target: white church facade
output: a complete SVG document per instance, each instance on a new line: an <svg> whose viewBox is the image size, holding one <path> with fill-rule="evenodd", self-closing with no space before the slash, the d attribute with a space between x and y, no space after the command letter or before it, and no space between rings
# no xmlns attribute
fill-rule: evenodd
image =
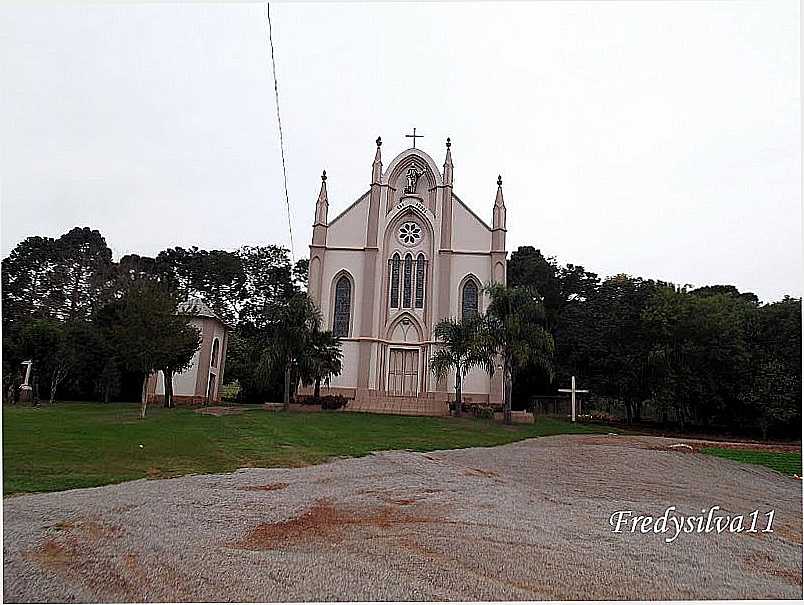
<svg viewBox="0 0 804 605"><path fill-rule="evenodd" d="M330 219L325 172L316 206L309 266L309 294L321 311L324 325L343 341L343 372L331 380L329 391L352 399L348 409L447 415L449 401L454 399L454 378L438 383L430 370L429 361L438 344L433 335L434 326L443 318L482 313L488 302L482 288L489 282L506 282L506 211L499 176L496 199L488 201L493 219L490 226L453 192L453 165L449 138L442 171L428 154L414 147L399 153L384 169L381 154L382 141L378 138L369 189L337 217ZM491 376L477 368L468 375L463 386L465 402L500 404L503 392L500 371Z"/></svg>

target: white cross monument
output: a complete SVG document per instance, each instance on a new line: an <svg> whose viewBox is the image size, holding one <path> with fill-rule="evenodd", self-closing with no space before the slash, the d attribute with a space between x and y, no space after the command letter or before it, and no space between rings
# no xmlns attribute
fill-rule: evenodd
<svg viewBox="0 0 804 605"><path fill-rule="evenodd" d="M559 392L567 393L571 393L571 402L572 418L572 422L576 422L576 393L588 393L588 390L576 389L576 385L575 376L572 376L571 381L571 389L558 389Z"/></svg>

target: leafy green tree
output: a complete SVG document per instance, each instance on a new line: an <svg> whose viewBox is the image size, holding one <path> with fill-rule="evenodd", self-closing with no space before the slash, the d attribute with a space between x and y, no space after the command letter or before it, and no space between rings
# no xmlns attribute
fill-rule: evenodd
<svg viewBox="0 0 804 605"><path fill-rule="evenodd" d="M741 400L748 405L760 429L763 440L767 440L768 433L770 428L788 423L800 415L800 405L801 399L800 380L796 380L796 375L788 372L783 362L772 359L761 364L752 374L750 385L740 396Z"/></svg>
<svg viewBox="0 0 804 605"><path fill-rule="evenodd" d="M128 287L131 283L143 280L151 280L159 282L165 282L168 288L166 272L157 262L155 258L136 254L130 254L122 256L116 268L115 283L117 293L119 294Z"/></svg>
<svg viewBox="0 0 804 605"><path fill-rule="evenodd" d="M65 299L62 285L56 280L56 244L54 238L40 237L29 237L15 247L6 259L2 260L2 273L3 332L14 331L19 332L22 322L31 319L55 318Z"/></svg>
<svg viewBox="0 0 804 605"><path fill-rule="evenodd" d="M658 290L651 298L643 313L643 321L652 345L647 357L652 368L656 370L654 387L659 395L658 399L673 410L682 427L689 422L705 426L715 423L727 422L728 416L735 414L743 381L750 373L746 326L755 308L751 300L728 293L693 294L681 288L665 287Z"/></svg>
<svg viewBox="0 0 804 605"><path fill-rule="evenodd" d="M67 376L75 369L78 359L78 352L83 344L80 338L81 330L79 326L74 323L65 324L54 320L41 319L28 322L22 330L22 348L24 352L33 362L34 371L39 375L47 378L49 385L49 401L51 405L55 402L58 388Z"/></svg>
<svg viewBox="0 0 804 605"><path fill-rule="evenodd" d="M278 369L284 373L284 384L283 401L288 404L295 392L293 376L299 376L306 362L306 357L311 352L308 343L311 335L320 329L321 319L316 306L306 294L300 293L292 296L284 303L266 309L267 322L270 327L263 345L257 372L266 380L270 379L272 372Z"/></svg>
<svg viewBox="0 0 804 605"><path fill-rule="evenodd" d="M237 253L241 260L245 274L245 284L242 298L237 310L237 314L240 322L245 322L258 326L264 326L272 317L276 309L284 307L289 299L299 292L292 280L292 267L287 249L277 246L242 246Z"/></svg>
<svg viewBox="0 0 804 605"><path fill-rule="evenodd" d="M764 440L769 432L773 430L785 435L800 435L795 428L801 426L801 400L802 384L801 299L787 296L783 300L758 307L752 316L748 330L751 372L739 400L748 407L745 423L757 422Z"/></svg>
<svg viewBox="0 0 804 605"><path fill-rule="evenodd" d="M656 282L624 275L615 275L601 282L594 294L583 305L587 311L580 330L574 330L570 339L562 332L561 354L576 355L575 359L578 375L584 377L591 390L597 394L613 398L621 402L624 408L627 422L640 420L643 401L647 398L649 391L645 362L650 343L643 329L642 314L652 294L657 288ZM584 357L578 360L577 353L582 352ZM578 352L567 351L566 347L574 349Z"/></svg>
<svg viewBox="0 0 804 605"><path fill-rule="evenodd" d="M340 339L334 336L331 331L321 331L317 330L312 331L307 342L307 349L301 360L301 372L303 384L314 384L314 399L320 399L320 387L322 382L328 385L331 377L339 375L342 369L342 349Z"/></svg>
<svg viewBox="0 0 804 605"><path fill-rule="evenodd" d="M161 284L152 280L138 280L131 283L122 297L106 305L98 314L98 320L116 350L116 356L123 368L143 375L141 402L141 417L145 418L147 406L146 390L148 377L151 373L166 367L182 367L191 358L199 344L198 330L189 324L188 317L176 314L177 304L176 295Z"/></svg>
<svg viewBox="0 0 804 605"><path fill-rule="evenodd" d="M237 321L239 307L242 303L245 295L246 274L241 256L236 252L217 250L207 251L194 247L187 249L176 247L158 253L155 262L156 269L177 293L180 298L201 297L226 323L233 324Z"/></svg>
<svg viewBox="0 0 804 605"><path fill-rule="evenodd" d="M530 246L520 246L512 255L508 265L508 284L512 287L528 287L536 290L541 297L548 329L554 330L559 325L566 306L574 301L584 301L594 292L598 284L598 276L585 270L582 266L569 264L561 267L554 257L545 257L541 251Z"/></svg>
<svg viewBox="0 0 804 605"><path fill-rule="evenodd" d="M76 227L60 237L55 243L58 276L58 280L63 286L66 298L65 307L59 315L69 320L81 318L87 319L98 305L102 304L108 293L112 276L112 253L99 231L84 227Z"/></svg>
<svg viewBox="0 0 804 605"><path fill-rule="evenodd" d="M68 378L65 382L65 389L74 393L95 395L99 400L108 403L112 394L119 387L120 373L116 363L115 352L111 344L100 330L93 317L89 320L78 320L68 323L70 337L74 343L74 358L75 362Z"/></svg>
<svg viewBox="0 0 804 605"><path fill-rule="evenodd" d="M801 332L802 318L801 308L802 304L801 298L794 298L786 296L783 300L760 306L753 315L749 335L752 350L756 356L767 358L772 357L784 364L786 371L800 379L802 363L802 336Z"/></svg>
<svg viewBox="0 0 804 605"><path fill-rule="evenodd" d="M489 324L489 331L496 349L502 358L504 378L504 422L511 424L511 405L512 385L518 373L527 369L538 369L545 372L552 378L553 369L554 339L545 326L544 307L537 292L529 288L507 287L495 282L484 289L491 298L487 310L487 320Z"/></svg>
<svg viewBox="0 0 804 605"><path fill-rule="evenodd" d="M437 380L445 380L450 372L455 371L455 415L460 417L462 413L462 388L463 380L470 370L476 367L482 368L491 375L494 370L495 344L488 332L485 319L479 316L464 319L446 318L438 323L434 329L434 336L442 345L431 358L430 365Z"/></svg>
<svg viewBox="0 0 804 605"><path fill-rule="evenodd" d="M293 282L296 289L300 291L307 291L309 272L309 259L305 258L297 260L293 268Z"/></svg>
<svg viewBox="0 0 804 605"><path fill-rule="evenodd" d="M562 383L572 375L586 376L589 370L585 366L588 359L587 350L590 344L586 336L592 319L589 314L591 308L587 301L596 294L599 282L598 276L585 270L582 266L570 264L563 266L558 264L555 258L544 256L541 251L530 246L520 246L512 255L508 265L508 285L512 287L525 287L535 289L542 298L547 327L554 337L557 350L555 358L555 370ZM519 373L512 389L515 397L525 399L537 394L551 393L555 388L546 372Z"/></svg>
<svg viewBox="0 0 804 605"><path fill-rule="evenodd" d="M742 299L755 305L759 305L759 299L754 293L748 292L740 292L734 285L712 285L710 286L704 286L691 290L690 293L695 296L701 296L726 295Z"/></svg>
<svg viewBox="0 0 804 605"><path fill-rule="evenodd" d="M173 409L173 376L187 369L191 363L195 352L201 344L201 338L198 329L188 323L184 325L176 325L173 332L164 341L159 364L163 374L164 388L164 407Z"/></svg>

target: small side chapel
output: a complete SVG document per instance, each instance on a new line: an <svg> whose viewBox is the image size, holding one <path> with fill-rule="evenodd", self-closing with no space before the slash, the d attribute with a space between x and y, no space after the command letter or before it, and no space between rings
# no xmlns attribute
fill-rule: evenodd
<svg viewBox="0 0 804 605"><path fill-rule="evenodd" d="M499 176L490 226L453 192L453 166L450 138L446 143L446 153L442 171L428 154L417 148L415 130L413 147L400 152L384 169L381 151L382 139L377 138L370 188L340 214L330 220L325 171L316 205L309 265L309 293L321 311L325 326L343 341L343 370L321 394L340 394L352 399L347 409L447 416L454 394L454 377L438 383L430 370L429 361L438 344L433 335L434 326L445 317L465 317L483 312L488 302L482 287L490 282L506 283L506 210ZM503 393L501 371L491 376L476 368L466 377L463 387L465 402L501 404Z"/></svg>

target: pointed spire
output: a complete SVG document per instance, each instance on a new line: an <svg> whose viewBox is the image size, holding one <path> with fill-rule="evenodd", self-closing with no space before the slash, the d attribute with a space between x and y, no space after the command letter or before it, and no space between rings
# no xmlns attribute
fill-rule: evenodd
<svg viewBox="0 0 804 605"><path fill-rule="evenodd" d="M382 173L382 169L381 150L382 140L380 136L376 140L376 144L377 148L376 150L375 157L372 168L372 184L376 183L377 184L381 183Z"/></svg>
<svg viewBox="0 0 804 605"><path fill-rule="evenodd" d="M453 165L451 153L451 139L448 137L446 141L446 155L444 164L443 169L444 167L444 184L448 186L453 186Z"/></svg>
<svg viewBox="0 0 804 605"><path fill-rule="evenodd" d="M314 225L327 225L328 204L328 200L326 184L327 177L325 169L321 175L322 182L320 191L316 206L315 220Z"/></svg>
<svg viewBox="0 0 804 605"><path fill-rule="evenodd" d="M497 191L494 205L493 218L493 228L494 230L506 228L506 211L502 189L502 179L501 175L498 175L497 184Z"/></svg>

